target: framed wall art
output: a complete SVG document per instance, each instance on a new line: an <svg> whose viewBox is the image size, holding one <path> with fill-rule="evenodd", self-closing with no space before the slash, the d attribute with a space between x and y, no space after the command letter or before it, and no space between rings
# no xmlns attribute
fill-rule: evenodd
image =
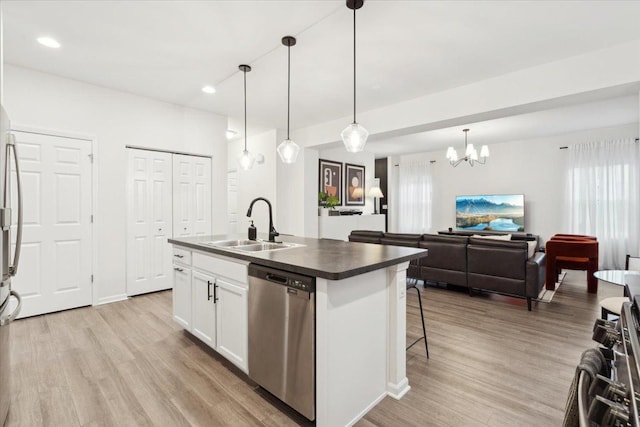
<svg viewBox="0 0 640 427"><path fill-rule="evenodd" d="M358 205L363 206L365 203L365 195L364 193L365 189L364 185L365 177L365 167L360 165L356 165L345 163L345 205Z"/></svg>
<svg viewBox="0 0 640 427"><path fill-rule="evenodd" d="M342 163L334 162L329 160L319 159L319 192L324 192L331 196L336 196L339 200L338 206L342 205L342 170L343 166Z"/></svg>

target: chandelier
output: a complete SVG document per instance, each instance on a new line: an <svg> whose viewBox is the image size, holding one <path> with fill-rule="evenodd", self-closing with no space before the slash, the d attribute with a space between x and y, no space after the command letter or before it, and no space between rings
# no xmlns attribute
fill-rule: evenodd
<svg viewBox="0 0 640 427"><path fill-rule="evenodd" d="M467 134L470 129L463 129L465 136L465 154L463 158L459 158L457 152L452 146L448 147L446 158L453 167L457 167L461 162L465 161L469 163L469 165L473 167L475 163L478 163L484 165L489 155L489 149L487 145L482 145L479 158L477 151L472 144L467 144Z"/></svg>

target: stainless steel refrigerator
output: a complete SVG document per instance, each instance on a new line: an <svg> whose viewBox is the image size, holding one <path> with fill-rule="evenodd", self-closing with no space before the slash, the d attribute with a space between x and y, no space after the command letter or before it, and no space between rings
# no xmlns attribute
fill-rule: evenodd
<svg viewBox="0 0 640 427"><path fill-rule="evenodd" d="M1 274L0 291L0 426L4 425L8 414L10 401L10 325L19 313L21 306L21 299L18 293L11 289L11 277L16 276L19 259L22 236L22 191L20 180L19 166L14 137L10 131L10 123L4 108L0 105L0 228L1 232L0 245ZM12 218L17 218L15 247L12 251L11 234ZM15 183L16 195L13 208L17 211L12 212L11 200L12 190L11 180ZM12 295L17 301L17 305L12 310L10 302ZM11 172L15 169L15 175Z"/></svg>

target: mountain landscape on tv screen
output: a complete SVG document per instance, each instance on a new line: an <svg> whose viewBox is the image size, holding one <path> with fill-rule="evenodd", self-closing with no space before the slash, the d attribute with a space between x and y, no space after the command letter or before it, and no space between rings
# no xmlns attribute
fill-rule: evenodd
<svg viewBox="0 0 640 427"><path fill-rule="evenodd" d="M515 204L504 201L500 201L501 198L508 199L513 199L513 196L491 196L495 201L489 200L483 197L458 197L456 201L456 228L468 230L518 231L524 231L524 208L523 204Z"/></svg>

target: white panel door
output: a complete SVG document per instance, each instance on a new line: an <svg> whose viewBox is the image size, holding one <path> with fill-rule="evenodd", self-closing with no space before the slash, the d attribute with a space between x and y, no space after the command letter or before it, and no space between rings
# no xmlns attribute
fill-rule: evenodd
<svg viewBox="0 0 640 427"><path fill-rule="evenodd" d="M25 317L83 306L92 305L92 148L91 141L25 132L15 132L20 162L23 190L24 225L21 257L17 275L12 280L12 285L23 297L23 305L20 316ZM12 200L16 200L15 179L12 183ZM15 245L15 232L11 233ZM18 212L14 209L13 216Z"/></svg>
<svg viewBox="0 0 640 427"><path fill-rule="evenodd" d="M173 206L173 237L183 237L192 235L193 201L193 193L191 190L193 179L193 170L191 157L183 155L173 155L173 193L174 197Z"/></svg>
<svg viewBox="0 0 640 427"><path fill-rule="evenodd" d="M128 219L127 236L127 295L135 295L172 288L171 246L167 241L172 235L172 161L171 154L146 150L128 149L128 159L129 169L127 215Z"/></svg>
<svg viewBox="0 0 640 427"><path fill-rule="evenodd" d="M211 235L211 159L204 157L174 154L173 159L173 190L174 198L173 207L174 211L173 232L173 237L183 237L197 235Z"/></svg>

